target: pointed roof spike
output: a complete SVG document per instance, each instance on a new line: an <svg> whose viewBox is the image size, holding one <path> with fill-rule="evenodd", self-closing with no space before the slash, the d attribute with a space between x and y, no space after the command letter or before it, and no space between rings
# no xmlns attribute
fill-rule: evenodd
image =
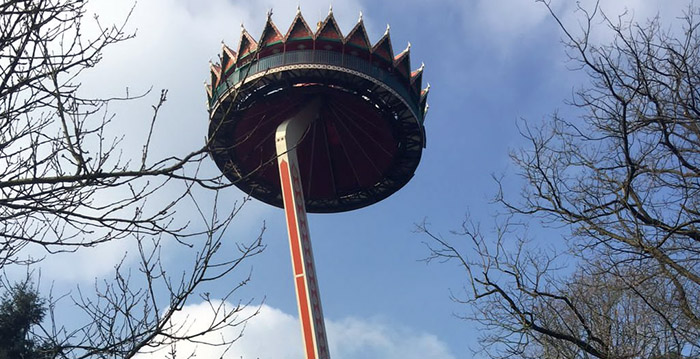
<svg viewBox="0 0 700 359"><path fill-rule="evenodd" d="M397 61L399 61L403 59L410 51L411 46L409 42L407 47L400 53L396 55L394 60Z"/></svg>
<svg viewBox="0 0 700 359"><path fill-rule="evenodd" d="M425 64L421 62L421 66L417 69L412 72L410 76L410 82L413 92L419 95L421 94L422 90L421 88L422 84L422 77L425 66Z"/></svg>
<svg viewBox="0 0 700 359"><path fill-rule="evenodd" d="M421 91L421 95L422 97L426 97L429 92L431 87L430 83L428 83L426 88Z"/></svg>
<svg viewBox="0 0 700 359"><path fill-rule="evenodd" d="M227 53L229 53L229 56L235 57L235 53L234 50L227 46L226 44L222 43L222 52Z"/></svg>
<svg viewBox="0 0 700 359"><path fill-rule="evenodd" d="M284 36L281 34L272 20L271 17L268 17L260 39L261 42L258 45L261 49L265 47L283 42Z"/></svg>
<svg viewBox="0 0 700 359"><path fill-rule="evenodd" d="M364 21L363 20L363 14L362 10L360 10L359 15L358 22Z"/></svg>
<svg viewBox="0 0 700 359"><path fill-rule="evenodd" d="M331 15L333 13L333 9L332 2L329 7L329 13L327 14Z"/></svg>
<svg viewBox="0 0 700 359"><path fill-rule="evenodd" d="M386 29L385 31L385 35L388 34L389 34L390 29L390 25L387 23Z"/></svg>
<svg viewBox="0 0 700 359"><path fill-rule="evenodd" d="M219 83L221 79L221 68L218 64L213 64L210 60L210 64L211 80L212 86L218 86Z"/></svg>
<svg viewBox="0 0 700 359"><path fill-rule="evenodd" d="M395 56L394 61L394 66L397 71L407 79L410 79L411 75L410 56L410 43L402 52Z"/></svg>
<svg viewBox="0 0 700 359"><path fill-rule="evenodd" d="M237 53L238 56L236 60L237 63L251 53L257 49L258 45L257 43L247 31L243 27L242 30Z"/></svg>
<svg viewBox="0 0 700 359"><path fill-rule="evenodd" d="M421 103L424 103L427 99L428 94L430 89L430 84L428 84L427 87L420 92L420 99Z"/></svg>
<svg viewBox="0 0 700 359"><path fill-rule="evenodd" d="M329 13L325 20L319 23L318 29L315 35L316 39L322 38L343 41L344 38L336 21L331 11Z"/></svg>
<svg viewBox="0 0 700 359"><path fill-rule="evenodd" d="M236 52L230 48L226 45L222 43L222 53L230 59L235 59L236 57Z"/></svg>
<svg viewBox="0 0 700 359"><path fill-rule="evenodd" d="M411 72L412 82L418 77L421 76L422 72L423 72L423 68L421 67Z"/></svg>
<svg viewBox="0 0 700 359"><path fill-rule="evenodd" d="M299 10L292 22L287 32L284 36L284 43L290 40L307 38L311 39L314 35L313 32Z"/></svg>
<svg viewBox="0 0 700 359"><path fill-rule="evenodd" d="M419 95L422 93L421 92L423 69L421 68L418 69L413 71L410 75L410 83L412 90L415 94Z"/></svg>
<svg viewBox="0 0 700 359"><path fill-rule="evenodd" d="M301 14L300 3L298 3L297 8L297 15L300 15Z"/></svg>
<svg viewBox="0 0 700 359"><path fill-rule="evenodd" d="M389 25L387 25L387 29L383 36L374 45L371 50L374 56L381 58L381 59L393 64L394 58L393 50L390 38L389 29Z"/></svg>
<svg viewBox="0 0 700 359"><path fill-rule="evenodd" d="M354 46L366 51L369 51L371 47L371 43L368 36L363 22L361 18L360 19L353 28L344 39L345 44Z"/></svg>
<svg viewBox="0 0 700 359"><path fill-rule="evenodd" d="M422 106L423 106L428 103L427 102L428 93L427 89L425 89L421 91L419 99L421 107Z"/></svg>

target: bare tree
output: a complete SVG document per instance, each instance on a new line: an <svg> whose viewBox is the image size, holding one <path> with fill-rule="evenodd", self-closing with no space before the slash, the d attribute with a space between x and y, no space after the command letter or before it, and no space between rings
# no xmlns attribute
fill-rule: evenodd
<svg viewBox="0 0 700 359"><path fill-rule="evenodd" d="M471 316L493 331L483 341L493 356L547 358L675 358L700 356L700 103L700 8L690 6L683 16L681 27L664 28L657 17L641 25L624 16L610 19L596 7L590 11L578 8L585 17L580 35L566 27L547 2L542 2L563 30L566 48L572 62L588 75L591 84L577 92L571 104L583 115L579 118L564 118L556 114L539 129L526 125L522 133L531 146L511 155L526 183L519 200L513 200L500 191L497 200L507 214L493 238L487 238L478 226L467 221L459 233L469 239L469 248L451 238L442 238L424 225L419 228L430 235L431 259L457 260L467 272L470 292L466 301L475 306ZM524 224L538 220L547 225L566 229L570 252L556 253L531 247ZM600 45L590 39L595 24L606 27L613 35L612 43ZM576 270L565 270L569 263L576 263Z"/></svg>
<svg viewBox="0 0 700 359"><path fill-rule="evenodd" d="M80 80L82 72L98 64L106 47L125 41L134 36L125 30L128 17L122 24L106 26L94 18L99 30L94 36L85 35L86 0L7 0L0 3L0 268L6 270L11 266L35 264L42 259L29 256L26 251L31 246L43 248L46 254L70 252L116 240L131 240L137 249L139 265L133 270L125 265L117 266L113 279L95 284L95 293L47 294L47 319L32 333L42 342L46 358L129 358L141 351L173 345L182 340L197 341L205 334L242 323L247 320L239 314L246 303L236 302L232 294L247 281L247 276L216 299L200 291L202 285L228 275L246 259L263 250L260 236L238 245L239 253L218 253L224 233L241 206L222 214L217 210L218 196L210 203L200 203L194 191L207 189L215 192L227 186L220 175L204 177L199 168L207 158L207 144L184 153L154 159L150 152L158 112L167 100L167 91L162 91L151 114L145 115L143 132L130 132L143 139L140 154L129 158L126 136L108 107L111 102L134 100L129 94L122 98L89 98L82 96ZM198 296L209 304L215 319L196 332L190 331L185 323L173 321L177 311ZM175 242L192 249L192 260L189 269L173 278L160 257L161 241ZM54 311L67 301L81 309L86 319L84 326L67 328L55 321ZM176 216L176 211L184 206L195 212L194 218L183 219ZM159 202L155 197L162 193L170 200ZM230 345L231 339L225 339L213 345ZM4 283L2 289L11 290L11 283Z"/></svg>
<svg viewBox="0 0 700 359"><path fill-rule="evenodd" d="M184 228L170 225L173 207L186 196L177 196L170 202L158 208L143 205L144 200L173 180L220 188L219 178L198 178L197 165L207 154L204 146L184 155L157 159L148 158L153 127L159 110L166 100L167 91L163 91L152 115L140 158L122 158L124 134L110 135L112 117L106 106L111 102L129 98L96 99L79 97L81 72L98 64L105 47L128 39L132 36L124 31L124 25L103 27L95 38L85 39L81 27L85 12L85 1L18 1L5 1L0 8L2 26L0 30L0 120L0 162L0 180L2 219L0 230L3 242L0 251L1 264L15 261L17 252L30 243L41 245L50 251L70 250L122 237L130 233L182 235ZM103 195L119 196L106 204L96 199ZM152 182L140 180L153 177Z"/></svg>

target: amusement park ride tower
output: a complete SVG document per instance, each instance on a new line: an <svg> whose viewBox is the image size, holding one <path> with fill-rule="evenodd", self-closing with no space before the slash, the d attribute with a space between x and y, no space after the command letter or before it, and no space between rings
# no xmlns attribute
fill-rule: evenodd
<svg viewBox="0 0 700 359"><path fill-rule="evenodd" d="M394 57L388 27L382 38L371 46L361 17L347 36L343 37L331 11L313 32L298 10L288 31L283 36L272 21L270 12L258 43L243 28L237 52L224 45L220 63L211 66L211 85L207 86L210 116L209 133L209 150L215 162L229 180L243 191L264 202L285 209L305 359L328 359L329 355L307 221L306 213L330 213L354 210L381 201L403 187L413 176L425 145L424 119L428 89L421 89L423 65L413 73L410 69L410 46Z"/></svg>

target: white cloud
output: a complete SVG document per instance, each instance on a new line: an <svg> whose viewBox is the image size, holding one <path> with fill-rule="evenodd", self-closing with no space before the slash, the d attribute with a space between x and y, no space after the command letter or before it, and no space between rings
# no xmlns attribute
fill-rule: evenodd
<svg viewBox="0 0 700 359"><path fill-rule="evenodd" d="M446 344L434 335L408 328L389 324L378 319L345 318L337 321L326 319L331 355L334 359L361 359L372 358L395 359L454 359ZM177 357L188 357L192 352L196 354L195 358L247 359L252 358L269 359L297 359L303 357L298 318L264 304L260 309L260 313L248 321L241 337L226 352L223 348L207 346L199 344L181 343L177 345ZM208 323L213 315L206 304L198 304L185 307L176 320L187 318L191 322L194 318L201 323ZM212 334L201 340L217 342L222 336L228 339L236 338L243 327L237 326L216 334ZM139 355L137 359L165 359L168 352L167 348L154 353ZM241 314L241 318L253 313L258 308L246 308ZM195 330L199 327L195 323L191 330Z"/></svg>
<svg viewBox="0 0 700 359"><path fill-rule="evenodd" d="M346 318L338 321L328 321L328 328L331 353L334 358L375 358L398 359L449 359L454 357L449 351L445 343L434 335L407 328L393 326L376 319L369 320L356 318Z"/></svg>
<svg viewBox="0 0 700 359"><path fill-rule="evenodd" d="M468 34L477 34L488 38L491 43L498 47L507 48L524 35L535 31L548 21L553 21L544 5L534 0L479 0L475 2L462 2L464 21ZM634 21L643 23L649 18L659 15L664 22L669 22L682 15L683 10L687 10L688 0L600 0L600 11L613 20L624 13L633 17ZM576 32L585 19L584 13L578 10L576 6L591 12L595 6L596 0L571 1L567 0L553 0L550 5L566 26ZM609 40L611 35L602 30L598 19L594 23L594 41L600 41Z"/></svg>
<svg viewBox="0 0 700 359"><path fill-rule="evenodd" d="M491 36L499 41L503 41L507 42L536 26L546 18L546 9L542 6L536 5L533 1L527 0L480 0L474 5L474 8L466 10L467 14L471 13L474 18L475 22L468 22L486 29Z"/></svg>

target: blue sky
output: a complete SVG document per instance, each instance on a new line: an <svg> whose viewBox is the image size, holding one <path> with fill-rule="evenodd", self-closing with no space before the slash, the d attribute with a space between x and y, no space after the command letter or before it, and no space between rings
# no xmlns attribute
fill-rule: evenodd
<svg viewBox="0 0 700 359"><path fill-rule="evenodd" d="M422 236L413 232L414 224L427 219L434 228L445 233L459 226L467 210L487 228L496 209L488 203L497 189L491 175L505 174L512 194L517 194L519 184L507 152L524 145L516 126L521 118L537 125L553 112L570 113L564 104L576 87L586 83L583 74L570 71L560 39L562 34L543 6L531 0L485 0L332 1L334 14L345 34L352 28L362 10L371 41L377 41L389 22L394 49L398 53L410 40L412 68L426 64L423 81L432 84L426 121L427 147L414 178L405 188L377 205L348 213L310 216L311 235L333 359L388 358L471 358L479 334L477 324L456 318L469 309L450 300L450 292L461 293L463 274L454 264L426 264L420 260L428 255ZM217 58L222 40L231 47L237 46L241 22L257 39L269 8L279 29L285 32L299 4L309 24L326 18L330 2L318 1L143 0L137 4L128 26L138 32L136 38L108 49L101 64L84 78L84 91L106 96L123 93L126 86L136 93L152 86L156 91L142 100L112 109L121 128L136 128L150 117L150 105L157 100L158 89L168 88L170 97L161 115L155 144L160 153L183 153L202 145L207 127L206 97L202 82L208 78L208 60ZM239 296L265 302L262 313L251 321L243 337L224 358L301 358L301 349L288 248L282 210L254 201L247 205L227 233L231 243L256 235L264 221L267 228L264 238L268 250L248 263L252 270L252 281ZM107 278L130 243L112 243L93 249L53 256L43 263L42 284L54 283L56 292L67 291L77 285L88 286L97 278ZM687 2L680 0L601 0L601 7L612 17L627 9L640 21L659 12L665 20L680 16ZM111 1L95 1L91 6L103 23L123 17L130 7ZM553 6L567 24L577 29L582 15L574 11L574 1L552 0ZM174 248L166 257L172 264L186 259L189 253ZM232 201L241 199L244 193L232 188L222 193ZM200 349L198 358L213 357L217 349ZM198 316L202 308L194 301L185 311ZM600 30L593 38L604 42L610 35ZM164 352L144 357L163 358ZM591 7L593 2L587 0L580 4Z"/></svg>

